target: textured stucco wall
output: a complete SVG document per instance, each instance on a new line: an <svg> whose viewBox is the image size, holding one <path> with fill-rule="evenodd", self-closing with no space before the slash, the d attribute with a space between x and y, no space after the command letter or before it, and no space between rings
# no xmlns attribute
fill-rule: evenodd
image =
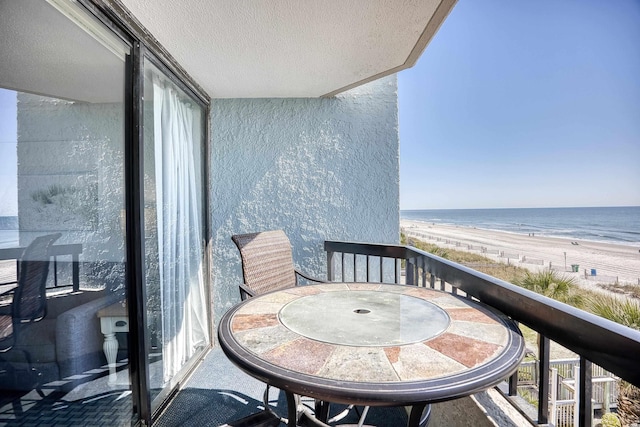
<svg viewBox="0 0 640 427"><path fill-rule="evenodd" d="M295 264L302 270L321 278L326 278L326 255L323 249L323 240L342 240L387 243L397 243L399 238L399 154L396 76L392 76L363 86L330 99L229 99L213 101L211 115L211 218L213 297L215 319L219 318L225 310L238 301L238 284L242 279L239 255L230 238L233 234L273 229L284 229L292 243Z"/></svg>

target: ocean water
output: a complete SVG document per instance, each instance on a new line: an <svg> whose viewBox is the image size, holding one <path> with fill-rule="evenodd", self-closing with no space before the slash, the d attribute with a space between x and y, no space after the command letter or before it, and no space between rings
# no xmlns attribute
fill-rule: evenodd
<svg viewBox="0 0 640 427"><path fill-rule="evenodd" d="M640 246L640 206L633 207L592 207L570 208L522 208L500 209L466 209L444 210L401 210L400 219L416 220L431 223L450 224L525 234L533 233L542 236L607 242L612 243Z"/></svg>
<svg viewBox="0 0 640 427"><path fill-rule="evenodd" d="M18 223L18 218L14 216L7 217L5 216L0 216L0 248L13 247L17 246L19 240Z"/></svg>

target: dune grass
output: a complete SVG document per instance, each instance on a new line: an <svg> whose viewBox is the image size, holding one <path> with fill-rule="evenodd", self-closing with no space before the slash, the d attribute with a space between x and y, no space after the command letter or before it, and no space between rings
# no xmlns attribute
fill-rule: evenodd
<svg viewBox="0 0 640 427"><path fill-rule="evenodd" d="M453 249L443 248L435 244L427 243L411 237L411 245L425 251L464 265L470 265L473 269L497 278L541 294L635 329L640 329L640 293L631 294L626 298L622 297L618 298L599 292L593 291L579 287L572 278L551 270L544 270L540 272L532 272L525 268L495 261L482 255ZM406 236L402 235L403 245L407 242Z"/></svg>
<svg viewBox="0 0 640 427"><path fill-rule="evenodd" d="M523 277L516 279L513 283L519 286L567 304L580 308L585 308L584 299L582 290L578 290L573 277L567 277L552 270L544 270L540 272L534 273L527 271Z"/></svg>
<svg viewBox="0 0 640 427"><path fill-rule="evenodd" d="M638 299L640 299L640 282L638 285L632 284L614 283L616 284L609 284L599 285L603 288L611 292L612 292L628 296Z"/></svg>
<svg viewBox="0 0 640 427"><path fill-rule="evenodd" d="M592 313L635 329L640 330L640 300L636 300L628 298L623 298L602 294L596 296L592 295L586 300L586 309Z"/></svg>

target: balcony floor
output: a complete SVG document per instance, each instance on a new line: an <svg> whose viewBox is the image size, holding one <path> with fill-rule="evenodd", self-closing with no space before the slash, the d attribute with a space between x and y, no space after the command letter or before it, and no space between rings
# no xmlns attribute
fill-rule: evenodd
<svg viewBox="0 0 640 427"><path fill-rule="evenodd" d="M96 378L80 384L70 392L62 392L52 384L43 386L43 397L35 391L26 393L6 394L0 397L0 425L19 426L123 426L130 425L132 400L128 385L107 386L106 366ZM186 426L220 426L261 411L264 384L243 373L228 360L220 348L214 348L205 358L154 424L161 427ZM514 415L514 408L507 404L496 405L500 398L494 389L478 395L433 405L431 426L465 427L471 425L478 427L515 427L531 425ZM365 425L386 426L405 426L407 421L407 415L403 407L371 408L366 418ZM276 413L286 416L286 398L280 390L271 389L269 405ZM351 410L350 415L339 422L343 424L357 424L357 413ZM331 415L340 412L345 406L332 405ZM127 378L126 364L119 373L119 378ZM312 405L310 398L305 403Z"/></svg>
<svg viewBox="0 0 640 427"><path fill-rule="evenodd" d="M207 356L203 362L192 375L186 385L177 395L155 425L163 427L184 426L219 426L263 410L262 395L265 388L264 384L242 372L228 360L220 348L215 348ZM371 408L366 419L366 423L381 426L389 426L406 425L407 415L404 408ZM271 389L269 403L271 408L280 415L286 416L286 403L285 394L277 389ZM340 423L358 423L356 412L352 411L348 417L343 419ZM331 415L341 410L344 406L332 405ZM311 406L313 401L307 401Z"/></svg>
<svg viewBox="0 0 640 427"><path fill-rule="evenodd" d="M264 390L264 384L242 372L228 360L220 348L214 348L204 360L154 425L162 427L193 426L219 426L242 418L262 410L262 394ZM501 398L496 390L489 390L478 395L433 405L430 426L466 427L472 425L479 427L487 426L516 427L530 425L508 404ZM386 426L405 426L407 421L407 415L404 407L371 408L366 418L365 425ZM272 388L269 403L272 410L286 417L286 400L283 392ZM346 424L358 424L357 414L352 410L349 416L339 422ZM331 405L331 415L338 413L345 406Z"/></svg>

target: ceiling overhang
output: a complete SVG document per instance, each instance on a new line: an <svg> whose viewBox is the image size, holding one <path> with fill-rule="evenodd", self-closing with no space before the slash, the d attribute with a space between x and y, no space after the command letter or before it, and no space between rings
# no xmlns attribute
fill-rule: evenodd
<svg viewBox="0 0 640 427"><path fill-rule="evenodd" d="M329 96L413 66L454 5L456 0L408 0L401 2L394 0L271 0L267 1L207 0L119 0L197 83L213 98L256 98Z"/></svg>

